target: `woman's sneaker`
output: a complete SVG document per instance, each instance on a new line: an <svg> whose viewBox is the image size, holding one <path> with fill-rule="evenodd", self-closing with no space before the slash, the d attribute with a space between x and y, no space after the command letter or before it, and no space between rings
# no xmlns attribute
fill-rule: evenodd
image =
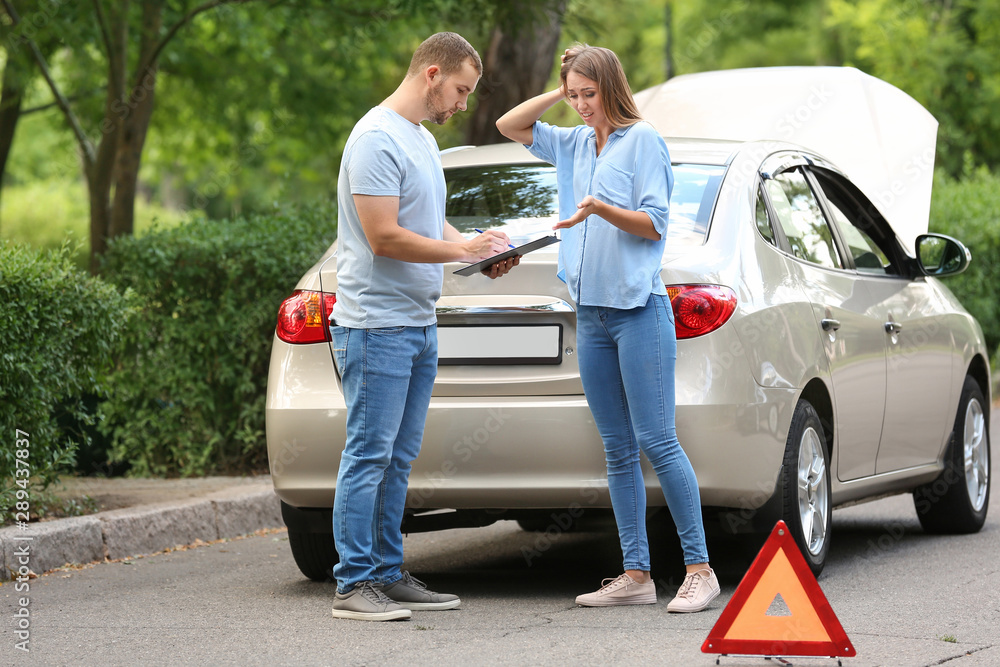
<svg viewBox="0 0 1000 667"><path fill-rule="evenodd" d="M720 586L714 571L709 568L700 570L696 572L687 574L677 593L676 597L667 605L668 612L697 612L705 609L720 593Z"/></svg>
<svg viewBox="0 0 1000 667"><path fill-rule="evenodd" d="M638 583L625 573L616 578L603 580L601 587L598 591L578 596L575 603L582 606L612 606L623 605L656 604L656 593L655 584L651 581L644 583Z"/></svg>
<svg viewBox="0 0 1000 667"><path fill-rule="evenodd" d="M359 582L349 593L336 593L332 611L333 617L357 620L378 621L401 620L407 620L411 618L411 611L403 607L385 595L380 585L371 581Z"/></svg>
<svg viewBox="0 0 1000 667"><path fill-rule="evenodd" d="M383 593L403 607L412 610L444 610L456 608L462 603L458 596L450 594L441 594L428 590L426 584L410 575L407 571L403 571L401 579L391 584L384 586Z"/></svg>

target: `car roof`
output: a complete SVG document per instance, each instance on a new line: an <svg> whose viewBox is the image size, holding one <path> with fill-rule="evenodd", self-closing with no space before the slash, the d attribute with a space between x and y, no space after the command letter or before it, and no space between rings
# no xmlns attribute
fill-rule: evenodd
<svg viewBox="0 0 1000 667"><path fill-rule="evenodd" d="M543 161L533 156L523 145L513 142L480 146L460 146L442 151L441 157L444 168L450 168L474 166L492 166L518 164L543 163ZM672 161L680 163L727 165L745 142L722 140L683 138L666 138Z"/></svg>

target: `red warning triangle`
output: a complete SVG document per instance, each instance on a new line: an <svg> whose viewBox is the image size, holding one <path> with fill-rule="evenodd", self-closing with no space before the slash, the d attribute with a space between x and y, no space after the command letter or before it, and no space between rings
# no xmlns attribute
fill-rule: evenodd
<svg viewBox="0 0 1000 667"><path fill-rule="evenodd" d="M792 656L854 657L856 652L783 521L779 521L743 579L702 646L703 653ZM782 615L767 615L778 595L789 613Z"/></svg>

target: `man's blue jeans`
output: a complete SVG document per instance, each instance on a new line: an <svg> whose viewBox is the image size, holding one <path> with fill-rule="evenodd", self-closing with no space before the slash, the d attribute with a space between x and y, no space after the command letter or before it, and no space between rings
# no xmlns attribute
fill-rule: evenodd
<svg viewBox="0 0 1000 667"><path fill-rule="evenodd" d="M340 593L348 592L360 581L373 581L388 585L400 579L403 554L401 527L411 463L419 453L432 390L437 371L437 328L433 325L426 327L395 327L375 329L353 329L331 326L336 362L341 375L347 407L347 439L339 470L333 513L334 540L340 560L333 570Z"/></svg>
<svg viewBox="0 0 1000 667"><path fill-rule="evenodd" d="M675 389L676 335L672 310L667 296L651 295L645 306L626 310L601 307L577 306L577 342L581 377L589 405L605 447L609 489L622 547L625 570L651 570L645 520L646 496L640 465L640 450L645 453L656 473L681 541L685 564L708 563L698 484L693 469L676 436L675 423Z"/></svg>

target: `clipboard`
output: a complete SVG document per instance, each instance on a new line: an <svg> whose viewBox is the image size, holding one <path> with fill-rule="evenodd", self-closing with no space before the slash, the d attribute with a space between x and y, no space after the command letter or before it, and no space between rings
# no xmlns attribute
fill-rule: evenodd
<svg viewBox="0 0 1000 667"><path fill-rule="evenodd" d="M465 276L469 276L477 274L498 262L512 257L526 254L533 251L547 246L560 241L559 237L555 235L547 235L514 248L490 257L475 263L469 264L453 272L455 274Z"/></svg>

